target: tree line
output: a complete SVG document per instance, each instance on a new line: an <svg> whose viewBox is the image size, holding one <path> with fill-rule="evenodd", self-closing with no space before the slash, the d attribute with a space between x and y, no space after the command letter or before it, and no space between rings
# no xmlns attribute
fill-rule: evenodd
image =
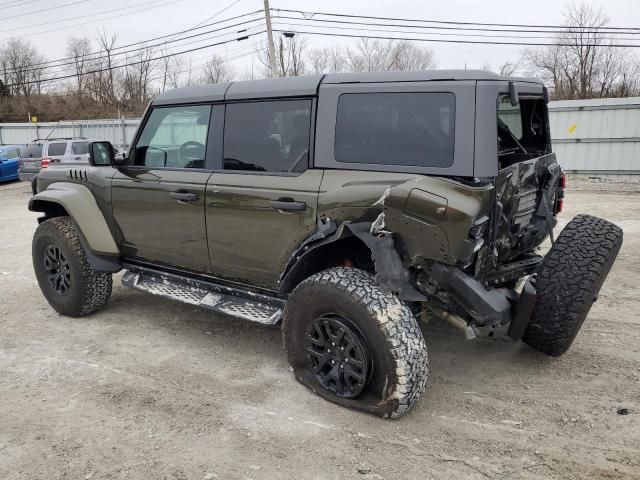
<svg viewBox="0 0 640 480"><path fill-rule="evenodd" d="M28 40L12 39L0 46L0 121L27 121L27 114L36 115L42 120L109 117L118 115L139 116L152 97L171 88L273 76L268 48L256 48L246 69L238 72L225 57L215 54L210 56L202 66L194 67L192 60L185 56L171 56L167 50L143 46L122 52L116 35L102 31L95 39L71 37L67 42L65 62L49 62ZM498 74L538 77L545 80L554 99L580 99L640 95L640 60L628 49L616 47L605 29L610 20L602 11L583 3L569 5L565 12L565 27L550 46L524 49L517 60L498 67ZM291 76L337 72L350 72L433 69L437 66L433 50L405 40L382 40L362 38L349 46L313 47L301 34L277 37L275 48L276 76ZM49 79L60 76L66 79L53 82Z"/></svg>

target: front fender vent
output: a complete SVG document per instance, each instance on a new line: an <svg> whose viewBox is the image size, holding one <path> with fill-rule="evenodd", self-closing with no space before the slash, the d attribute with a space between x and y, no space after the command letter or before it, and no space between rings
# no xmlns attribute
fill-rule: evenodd
<svg viewBox="0 0 640 480"><path fill-rule="evenodd" d="M70 169L68 174L70 180L84 181L84 182L88 181L87 173L86 170L82 169Z"/></svg>

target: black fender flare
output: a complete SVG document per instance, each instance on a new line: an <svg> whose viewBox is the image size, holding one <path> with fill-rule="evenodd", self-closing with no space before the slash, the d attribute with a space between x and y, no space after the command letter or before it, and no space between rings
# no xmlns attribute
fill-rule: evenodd
<svg viewBox="0 0 640 480"><path fill-rule="evenodd" d="M330 219L319 221L317 230L303 241L291 256L279 280L280 285L279 294L285 296L295 288L296 279L305 267L305 259L319 248L352 236L358 238L369 249L375 268L375 279L379 286L385 291L397 294L401 300L422 302L429 299L411 285L411 274L404 264L395 246L393 234L375 235L370 234L372 222L351 223L347 222L337 225Z"/></svg>

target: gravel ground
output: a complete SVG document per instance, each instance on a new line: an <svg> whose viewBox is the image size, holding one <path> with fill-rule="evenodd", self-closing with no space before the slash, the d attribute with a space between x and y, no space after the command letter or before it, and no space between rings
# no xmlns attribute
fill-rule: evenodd
<svg viewBox="0 0 640 480"><path fill-rule="evenodd" d="M433 382L414 410L398 421L384 420L326 403L295 381L286 364L279 332L217 316L202 310L122 288L117 277L112 298L104 310L86 319L71 319L56 314L43 299L31 270L30 243L37 216L26 211L30 188L21 183L0 186L0 479L117 479L124 478L209 479L421 479L640 478L640 294L640 194L581 187L568 191L563 222L580 212L606 217L625 229L625 243L598 300L571 350L559 360L545 357L520 344L501 339L467 341L449 324L436 322L423 326L433 369ZM616 413L620 408L630 409L628 416Z"/></svg>

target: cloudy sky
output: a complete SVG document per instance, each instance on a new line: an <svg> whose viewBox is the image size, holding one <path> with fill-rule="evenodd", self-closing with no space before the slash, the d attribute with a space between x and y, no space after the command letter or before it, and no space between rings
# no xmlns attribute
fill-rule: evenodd
<svg viewBox="0 0 640 480"><path fill-rule="evenodd" d="M117 34L119 45L141 41L193 27L223 10L208 22L215 21L263 8L263 0L15 0L0 0L0 46L11 36L27 37L49 60L64 57L66 40L72 35L94 37L99 30ZM387 1L367 0L271 0L271 7L313 11L453 21L555 25L563 22L563 11L567 3L562 0L510 1L482 0L391 0ZM439 68L479 68L486 64L496 68L505 62L517 59L522 46L421 43L434 50ZM236 71L241 72L249 68L251 55L256 43L265 38L261 35L247 41L217 46L191 53L194 67L201 65L211 53L224 55L232 61ZM640 0L589 0L588 4L602 8L611 19L610 26L640 27ZM350 39L307 36L308 46L349 45ZM171 50L188 49L229 38L218 33L216 38L172 44ZM256 23L253 31L260 31L264 24Z"/></svg>

